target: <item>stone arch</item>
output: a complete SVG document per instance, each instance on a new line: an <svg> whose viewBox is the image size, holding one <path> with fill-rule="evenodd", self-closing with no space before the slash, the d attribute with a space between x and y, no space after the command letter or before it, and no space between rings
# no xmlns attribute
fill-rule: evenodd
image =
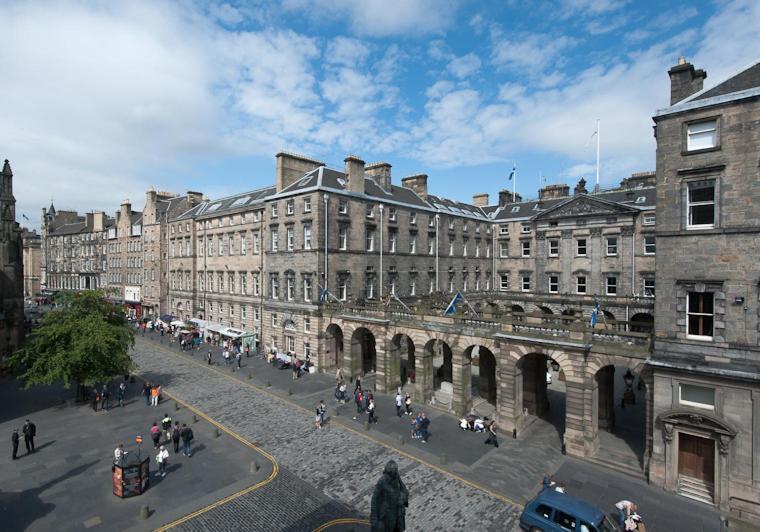
<svg viewBox="0 0 760 532"><path fill-rule="evenodd" d="M630 320L629 327L632 332L640 332L649 333L653 332L654 318L651 313L641 312L633 315Z"/></svg>
<svg viewBox="0 0 760 532"><path fill-rule="evenodd" d="M477 383L478 396L493 405L497 404L498 387L497 380L498 361L493 349L481 344L476 344L468 347L464 352L465 358L470 360L474 366L475 359L477 359L478 374Z"/></svg>
<svg viewBox="0 0 760 532"><path fill-rule="evenodd" d="M344 337L342 328L336 323L332 323L327 326L325 333L325 352L323 364L323 368L328 369L335 369L341 366L343 362L344 342Z"/></svg>
<svg viewBox="0 0 760 532"><path fill-rule="evenodd" d="M415 364L415 344L413 339L407 334L403 332L397 332L391 339L389 347L389 358L386 370L388 373L388 388L393 389L404 385L408 382L414 382L416 373Z"/></svg>
<svg viewBox="0 0 760 532"><path fill-rule="evenodd" d="M350 337L351 341L351 357L353 373L363 376L368 373L375 373L377 365L376 337L371 328L360 326L353 329Z"/></svg>
<svg viewBox="0 0 760 532"><path fill-rule="evenodd" d="M552 315L553 313L552 309L550 307L543 305L536 305L537 308L540 313L544 315Z"/></svg>
<svg viewBox="0 0 760 532"><path fill-rule="evenodd" d="M439 389L441 382L447 382L451 383L453 379L453 352L450 345L444 340L439 338L431 338L425 345L424 350L426 355L431 358L432 380L433 389Z"/></svg>

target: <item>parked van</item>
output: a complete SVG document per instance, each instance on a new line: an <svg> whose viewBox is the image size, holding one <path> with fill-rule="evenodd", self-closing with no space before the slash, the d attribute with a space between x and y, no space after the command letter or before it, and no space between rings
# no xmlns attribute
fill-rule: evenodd
<svg viewBox="0 0 760 532"><path fill-rule="evenodd" d="M522 530L533 532L618 532L619 528L600 510L583 501L565 493L546 488L542 490L535 498L526 505L520 517L520 526Z"/></svg>

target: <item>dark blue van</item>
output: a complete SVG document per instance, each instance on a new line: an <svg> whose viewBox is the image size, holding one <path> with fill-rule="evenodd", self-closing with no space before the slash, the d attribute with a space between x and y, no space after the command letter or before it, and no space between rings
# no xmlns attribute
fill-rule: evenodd
<svg viewBox="0 0 760 532"><path fill-rule="evenodd" d="M531 501L526 505L520 517L520 526L522 530L533 532L616 532L620 529L600 510L581 500L567 494L559 492L553 489L545 488Z"/></svg>

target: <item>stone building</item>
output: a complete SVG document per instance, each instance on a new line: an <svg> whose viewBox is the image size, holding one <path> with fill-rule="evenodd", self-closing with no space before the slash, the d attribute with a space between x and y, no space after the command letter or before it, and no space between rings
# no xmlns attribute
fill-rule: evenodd
<svg viewBox="0 0 760 532"><path fill-rule="evenodd" d="M39 296L41 292L40 277L41 279L41 239L39 234L35 231L30 231L23 228L22 233L24 284L24 297L31 297Z"/></svg>
<svg viewBox="0 0 760 532"><path fill-rule="evenodd" d="M15 206L15 198L13 194L13 173L7 158L0 174L0 357L5 357L17 348L21 344L24 334L23 279L23 259L21 229L16 221Z"/></svg>
<svg viewBox="0 0 760 532"><path fill-rule="evenodd" d="M760 313L758 285L760 274L756 253L760 228L758 155L760 147L760 63L756 63L710 88L701 89L706 73L681 59L669 72L671 85L670 106L656 112L658 237L660 243L656 273L657 288L654 352L650 364L654 371L653 444L649 472L651 481L671 491L711 503L746 518L760 519Z"/></svg>
<svg viewBox="0 0 760 532"><path fill-rule="evenodd" d="M142 317L142 286L144 273L143 268L144 263L142 229L142 213L133 211L129 200L124 200L113 221L107 228L107 286L116 302L123 303L126 313L130 316L138 319Z"/></svg>
<svg viewBox="0 0 760 532"><path fill-rule="evenodd" d="M195 192L189 192L184 196L166 192L159 192L151 189L146 192L146 202L143 210L142 225L143 258L142 295L143 314L147 317L159 316L169 311L167 299L169 283L168 278L169 245L168 240L169 231L168 220L182 214L201 202L202 194Z"/></svg>
<svg viewBox="0 0 760 532"><path fill-rule="evenodd" d="M106 226L109 220L103 212L86 213L84 217L73 211L56 210L52 203L49 209L42 209L41 230L41 287L43 292L54 293L60 290L86 290L106 287Z"/></svg>

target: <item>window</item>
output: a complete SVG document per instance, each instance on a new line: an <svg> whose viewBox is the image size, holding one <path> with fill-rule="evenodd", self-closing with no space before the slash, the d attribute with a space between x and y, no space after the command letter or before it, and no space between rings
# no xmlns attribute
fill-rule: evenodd
<svg viewBox="0 0 760 532"><path fill-rule="evenodd" d="M292 336L285 336L285 341L286 351L289 353L294 353L295 351L295 338Z"/></svg>
<svg viewBox="0 0 760 532"><path fill-rule="evenodd" d="M529 224L523 223L521 227L521 233L525 234L531 232L531 225Z"/></svg>
<svg viewBox="0 0 760 532"><path fill-rule="evenodd" d="M449 243L449 256L453 256L454 254L454 242L452 239Z"/></svg>
<svg viewBox="0 0 760 532"><path fill-rule="evenodd" d="M549 240L549 256L551 257L555 257L559 256L559 241L557 240Z"/></svg>
<svg viewBox="0 0 760 532"><path fill-rule="evenodd" d="M712 340L713 336L714 306L714 294L711 292L689 292L687 296L687 334L689 338Z"/></svg>
<svg viewBox="0 0 760 532"><path fill-rule="evenodd" d="M428 253L429 255L433 255L435 251L435 235L433 234L428 234Z"/></svg>
<svg viewBox="0 0 760 532"><path fill-rule="evenodd" d="M507 225L500 225L499 228L499 234L502 235L508 235L509 233L509 226Z"/></svg>
<svg viewBox="0 0 760 532"><path fill-rule="evenodd" d="M559 277L556 275L550 275L549 278L549 292L552 293L558 293L559 291Z"/></svg>
<svg viewBox="0 0 760 532"><path fill-rule="evenodd" d="M311 197L305 197L303 200L303 209L304 213L308 213L312 211L311 201Z"/></svg>
<svg viewBox="0 0 760 532"><path fill-rule="evenodd" d="M246 296L247 292L247 273L243 272L242 271L240 275L241 283L241 294Z"/></svg>
<svg viewBox="0 0 760 532"><path fill-rule="evenodd" d="M304 333L308 333L311 331L310 322L310 317L304 317L303 323L304 325Z"/></svg>
<svg viewBox="0 0 760 532"><path fill-rule="evenodd" d="M643 219L643 224L646 225L652 225L656 223L656 216L655 214L647 213L649 214L644 214Z"/></svg>
<svg viewBox="0 0 760 532"><path fill-rule="evenodd" d="M373 218L374 216L374 210L372 205L367 205L366 208L366 217L369 218Z"/></svg>
<svg viewBox="0 0 760 532"><path fill-rule="evenodd" d="M554 521L559 524L562 529L570 531L574 531L576 523L576 518L559 510L555 510Z"/></svg>
<svg viewBox="0 0 760 532"><path fill-rule="evenodd" d="M700 386L689 384L679 383L679 404L714 411L715 407L715 389L707 387Z"/></svg>
<svg viewBox="0 0 760 532"><path fill-rule="evenodd" d="M271 323L272 327L277 327L278 325L278 317L277 313L272 313L271 316Z"/></svg>
<svg viewBox="0 0 760 532"><path fill-rule="evenodd" d="M260 321L261 317L261 312L259 307L254 307L254 321Z"/></svg>
<svg viewBox="0 0 760 532"><path fill-rule="evenodd" d="M375 295L375 278L368 276L366 280L365 293L365 297L368 299L374 299Z"/></svg>
<svg viewBox="0 0 760 532"><path fill-rule="evenodd" d="M342 301L347 301L347 278L341 276L338 283L338 298Z"/></svg>
<svg viewBox="0 0 760 532"><path fill-rule="evenodd" d="M253 250L254 254L259 254L260 252L260 238L259 233L258 231L253 234Z"/></svg>
<svg viewBox="0 0 760 532"><path fill-rule="evenodd" d="M279 280L277 276L273 275L271 278L271 285L270 283L271 290L270 297L273 299L278 299L279 297Z"/></svg>
<svg viewBox="0 0 760 532"><path fill-rule="evenodd" d="M247 234L243 233L240 236L240 254L242 255L246 255L247 249L247 240L246 235Z"/></svg>
<svg viewBox="0 0 760 532"><path fill-rule="evenodd" d="M531 290L531 277L528 275L523 275L521 278L521 288L523 292L527 292Z"/></svg>
<svg viewBox="0 0 760 532"><path fill-rule="evenodd" d="M286 249L290 252L294 250L294 230L292 226L288 226L286 229Z"/></svg>
<svg viewBox="0 0 760 532"><path fill-rule="evenodd" d="M374 251L374 241L375 237L374 230L372 229L367 229L366 234L366 251Z"/></svg>
<svg viewBox="0 0 760 532"><path fill-rule="evenodd" d="M312 227L310 223L306 223L303 227L303 249L308 250L312 249Z"/></svg>
<svg viewBox="0 0 760 532"><path fill-rule="evenodd" d="M311 302L312 298L312 281L311 277L304 277L303 282L303 293L305 302Z"/></svg>
<svg viewBox="0 0 760 532"><path fill-rule="evenodd" d="M272 228L270 237L271 243L271 251L273 252L277 252L278 250L278 232L277 228Z"/></svg>
<svg viewBox="0 0 760 532"><path fill-rule="evenodd" d="M645 255L654 255L656 252L656 240L655 236L645 236L644 239Z"/></svg>
<svg viewBox="0 0 760 532"><path fill-rule="evenodd" d="M255 296L259 296L260 294L260 281L259 274L255 273L253 275L253 295Z"/></svg>
<svg viewBox="0 0 760 532"><path fill-rule="evenodd" d="M228 254L231 256L235 254L234 243L234 234L231 234L227 236L228 242L228 247L229 249Z"/></svg>
<svg viewBox="0 0 760 532"><path fill-rule="evenodd" d="M468 249L469 239L463 239L463 257L467 257L468 255Z"/></svg>
<svg viewBox="0 0 760 532"><path fill-rule="evenodd" d="M346 200L342 199L339 200L339 205L338 210L339 214L347 214L348 210L348 205Z"/></svg>
<svg viewBox="0 0 760 532"><path fill-rule="evenodd" d="M417 276L414 275L410 276L410 295L415 297L416 293L416 277Z"/></svg>
<svg viewBox="0 0 760 532"><path fill-rule="evenodd" d="M434 227L436 218L434 216L430 216L428 220L428 226L430 227Z"/></svg>
<svg viewBox="0 0 760 532"><path fill-rule="evenodd" d="M241 305L241 320L245 321L247 318L247 307L243 305Z"/></svg>
<svg viewBox="0 0 760 532"><path fill-rule="evenodd" d="M286 299L291 302L295 296L295 281L294 276L290 275L286 277Z"/></svg>
<svg viewBox="0 0 760 532"><path fill-rule="evenodd" d="M613 256L617 255L617 237L607 237L606 242L606 254L609 256Z"/></svg>
<svg viewBox="0 0 760 532"><path fill-rule="evenodd" d="M388 213L389 211L389 220L392 221L396 221L397 216L397 212L396 208L392 207L390 207Z"/></svg>
<svg viewBox="0 0 760 532"><path fill-rule="evenodd" d="M643 291L645 297L655 297L655 278L648 277L643 279Z"/></svg>
<svg viewBox="0 0 760 532"><path fill-rule="evenodd" d="M293 215L294 213L294 201L289 199L286 203L286 214L289 215Z"/></svg>
<svg viewBox="0 0 760 532"><path fill-rule="evenodd" d="M228 287L230 295L235 293L235 273L233 272L229 272L228 275Z"/></svg>
<svg viewBox="0 0 760 532"><path fill-rule="evenodd" d="M576 279L576 293L581 294L585 294L587 291L587 284L586 277L584 276L577 276Z"/></svg>
<svg viewBox="0 0 760 532"><path fill-rule="evenodd" d="M586 256L587 252L587 243L586 239L580 239L576 240L576 252L577 256Z"/></svg>
<svg viewBox="0 0 760 532"><path fill-rule="evenodd" d="M339 228L339 249L342 250L346 250L347 248L347 239L348 229L346 226L342 226L340 227Z"/></svg>
<svg viewBox="0 0 760 532"><path fill-rule="evenodd" d="M274 218L278 217L278 207L276 203L271 205L271 217Z"/></svg>
<svg viewBox="0 0 760 532"><path fill-rule="evenodd" d="M449 289L448 289L450 293L453 293L455 288L455 284L453 276L449 278Z"/></svg>
<svg viewBox="0 0 760 532"><path fill-rule="evenodd" d="M508 257L508 242L499 242L499 257L503 258Z"/></svg>
<svg viewBox="0 0 760 532"><path fill-rule="evenodd" d="M617 277L613 276L607 276L606 279L606 295L617 295Z"/></svg>
<svg viewBox="0 0 760 532"><path fill-rule="evenodd" d="M478 258L480 257L480 241L478 240L476 240L475 245L475 257Z"/></svg>
<svg viewBox="0 0 760 532"><path fill-rule="evenodd" d="M712 148L717 146L717 120L709 120L687 125L687 151L692 151Z"/></svg>
<svg viewBox="0 0 760 532"><path fill-rule="evenodd" d="M410 224L415 225L416 223L417 218L417 214L413 212L413 213L410 214Z"/></svg>
<svg viewBox="0 0 760 532"><path fill-rule="evenodd" d="M391 253L395 253L396 251L397 237L397 232L395 231L389 231L389 252Z"/></svg>
<svg viewBox="0 0 760 532"><path fill-rule="evenodd" d="M715 225L715 180L707 180L709 181L692 182L688 184L688 198L687 202L688 210L688 228L713 228Z"/></svg>
<svg viewBox="0 0 760 532"><path fill-rule="evenodd" d="M526 240L525 240L521 242L522 257L530 257L531 249L531 245L530 241Z"/></svg>
<svg viewBox="0 0 760 532"><path fill-rule="evenodd" d="M254 211L253 216L253 221L256 222L260 222L261 220L261 211Z"/></svg>
<svg viewBox="0 0 760 532"><path fill-rule="evenodd" d="M536 508L535 513L536 511L536 514L542 517L547 520L551 519L552 510L553 509L548 506L543 504L539 504Z"/></svg>
<svg viewBox="0 0 760 532"><path fill-rule="evenodd" d="M455 223L453 218L449 218L448 223L448 229L452 231L454 230L454 223Z"/></svg>
<svg viewBox="0 0 760 532"><path fill-rule="evenodd" d="M306 356L311 357L312 353L311 349L310 344L309 342L304 342L304 356Z"/></svg>
<svg viewBox="0 0 760 532"><path fill-rule="evenodd" d="M414 254L416 253L416 249L417 235L415 234L410 234L409 241L409 252L410 254Z"/></svg>

